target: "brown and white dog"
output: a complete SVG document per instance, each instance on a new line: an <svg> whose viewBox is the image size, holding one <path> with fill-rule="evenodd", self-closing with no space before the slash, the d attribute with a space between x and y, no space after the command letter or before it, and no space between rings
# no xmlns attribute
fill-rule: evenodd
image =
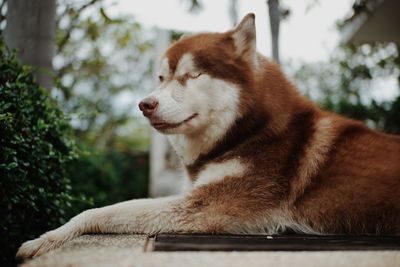
<svg viewBox="0 0 400 267"><path fill-rule="evenodd" d="M73 218L66 224L22 245L17 256L28 257L40 255L77 236L87 233L200 233L271 234L289 230L305 233L322 234L400 234L400 138L371 130L359 122L320 110L317 106L302 97L282 73L277 65L256 52L255 16L249 13L235 29L224 33L205 33L181 38L167 50L162 60L159 87L138 105L155 129L167 135L184 164L191 187L189 191L181 195L163 198L134 200L84 212Z"/></svg>

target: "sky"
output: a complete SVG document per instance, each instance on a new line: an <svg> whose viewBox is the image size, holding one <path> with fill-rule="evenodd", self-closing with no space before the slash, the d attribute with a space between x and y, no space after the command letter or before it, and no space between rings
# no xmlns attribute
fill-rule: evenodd
<svg viewBox="0 0 400 267"><path fill-rule="evenodd" d="M284 0L281 5L290 9L290 17L281 23L280 32L280 53L282 59L302 59L308 61L328 60L331 50L337 45L340 37L335 28L336 21L343 18L350 13L353 0L321 0L317 1L309 0ZM228 12L229 0L201 0L203 7L199 12L193 14L186 11L190 0L110 0L114 5L109 10L110 14L132 14L146 27L156 27L194 32L215 31L228 31L232 26ZM238 13L239 19L251 12L256 14L257 43L259 51L265 55L270 56L271 52L269 20L266 0L238 0ZM317 2L311 8L307 8L307 3Z"/></svg>
<svg viewBox="0 0 400 267"><path fill-rule="evenodd" d="M353 0L281 0L281 6L290 10L290 16L285 20L281 22L279 45L281 62L295 61L310 62L321 62L328 61L333 51L339 43L341 37L335 26L337 22L351 15ZM153 27L191 32L225 31L233 27L228 12L230 0L200 0L203 7L198 13L188 13L188 5L191 0L108 0L110 5L107 11L110 16L125 14L134 16L144 27L149 28ZM271 42L268 12L266 0L238 0L238 14L239 20L248 13L253 12L256 16L257 43L258 51L267 56L271 56ZM378 101L391 100L398 94L397 83L394 78L376 82L369 94Z"/></svg>

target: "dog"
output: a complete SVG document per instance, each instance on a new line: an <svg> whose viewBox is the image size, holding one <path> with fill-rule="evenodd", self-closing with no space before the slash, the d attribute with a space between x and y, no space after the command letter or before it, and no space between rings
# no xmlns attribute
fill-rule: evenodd
<svg viewBox="0 0 400 267"><path fill-rule="evenodd" d="M85 233L220 233L243 234L274 234L286 231L315 234L400 234L400 137L373 131L361 123L323 110L302 96L280 70L279 66L256 51L255 14L249 14L233 29L223 33L202 33L190 36L184 36L173 44L165 53L160 64L159 87L139 103L139 108L154 128L167 136L183 163L186 175L191 187L187 192L180 195L161 198L132 200L101 208L87 210L73 218L64 225L22 245L17 253L18 257L35 257L60 246L67 241Z"/></svg>

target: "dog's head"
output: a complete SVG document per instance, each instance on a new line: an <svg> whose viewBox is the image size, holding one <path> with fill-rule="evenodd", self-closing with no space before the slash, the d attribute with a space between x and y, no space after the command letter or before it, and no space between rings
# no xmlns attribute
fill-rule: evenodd
<svg viewBox="0 0 400 267"><path fill-rule="evenodd" d="M164 134L182 134L189 135L199 133L211 125L218 123L223 127L232 124L235 119L241 116L244 108L245 96L242 91L250 89L253 77L252 72L257 66L256 38L255 29L255 18L253 14L248 14L233 30L223 33L203 33L191 36L184 36L173 44L165 53L161 60L159 75L160 84L154 91L140 102L139 108L148 119L153 127Z"/></svg>

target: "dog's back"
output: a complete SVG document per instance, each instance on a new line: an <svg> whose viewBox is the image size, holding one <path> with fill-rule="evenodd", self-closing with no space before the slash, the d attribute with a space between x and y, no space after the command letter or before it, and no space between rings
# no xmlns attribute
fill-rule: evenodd
<svg viewBox="0 0 400 267"><path fill-rule="evenodd" d="M296 89L286 79L277 65L267 60L260 60L263 71L257 80L259 84L255 87L262 91L266 88L279 88L278 91L259 93L257 99L260 105L256 110L265 110L259 115L271 123L256 135L248 135L249 140L258 140L245 149L253 154L253 166L258 174L267 177L276 177L268 180L276 183L278 207L275 218L278 230L290 228L296 231L322 233L349 233L353 234L370 233L379 234L400 233L400 137L378 132L357 121L324 111L298 94ZM281 121L275 121L270 117L278 117ZM273 99L273 103L267 101Z"/></svg>
<svg viewBox="0 0 400 267"><path fill-rule="evenodd" d="M332 116L339 128L329 149L326 161L322 164L318 173L310 182L303 194L299 194L293 204L293 209L296 210L296 215L323 232L330 233L350 233L354 234L367 233L400 233L400 137L379 133L368 128L358 122Z"/></svg>

